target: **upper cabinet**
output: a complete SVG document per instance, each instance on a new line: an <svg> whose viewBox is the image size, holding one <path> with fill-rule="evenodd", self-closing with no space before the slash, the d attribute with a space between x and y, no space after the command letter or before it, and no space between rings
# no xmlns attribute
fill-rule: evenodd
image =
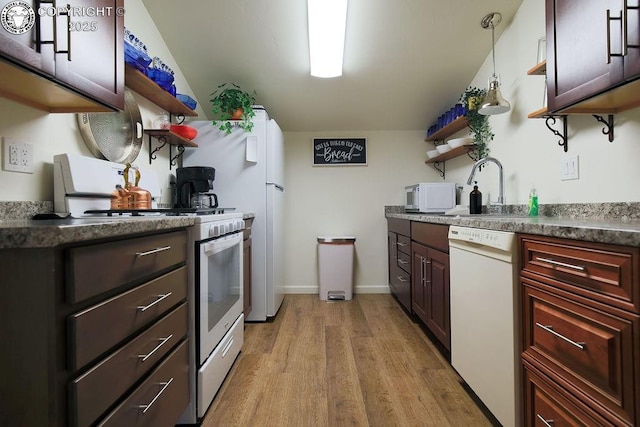
<svg viewBox="0 0 640 427"><path fill-rule="evenodd" d="M548 111L559 113L613 113L640 106L640 44L639 20L640 12L637 0L611 0L595 1L573 0L546 0L547 77L548 91Z"/></svg>
<svg viewBox="0 0 640 427"><path fill-rule="evenodd" d="M48 3L37 1L19 2L12 18L14 34L8 31L0 31L0 73L4 77L0 83L0 95L39 109L51 112L94 112L120 110L124 108L124 56L123 52L124 12L124 0L66 0L63 5L55 1Z"/></svg>

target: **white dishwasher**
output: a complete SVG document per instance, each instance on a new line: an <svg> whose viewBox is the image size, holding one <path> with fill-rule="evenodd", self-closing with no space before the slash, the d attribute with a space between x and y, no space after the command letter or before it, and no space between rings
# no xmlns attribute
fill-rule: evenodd
<svg viewBox="0 0 640 427"><path fill-rule="evenodd" d="M504 427L520 426L520 405L519 330L518 311L519 297L517 276L516 237L514 233L455 226L449 228L450 262L450 288L451 364L474 392Z"/></svg>

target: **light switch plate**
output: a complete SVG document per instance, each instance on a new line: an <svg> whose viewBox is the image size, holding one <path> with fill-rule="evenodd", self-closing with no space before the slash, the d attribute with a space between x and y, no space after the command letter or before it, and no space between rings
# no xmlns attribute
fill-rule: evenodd
<svg viewBox="0 0 640 427"><path fill-rule="evenodd" d="M34 173L33 158L33 145L24 142L20 142L8 137L3 137L3 155L2 162L3 170L24 173Z"/></svg>
<svg viewBox="0 0 640 427"><path fill-rule="evenodd" d="M573 156L563 157L560 162L560 178L562 181L571 180L575 180L579 179L579 156Z"/></svg>

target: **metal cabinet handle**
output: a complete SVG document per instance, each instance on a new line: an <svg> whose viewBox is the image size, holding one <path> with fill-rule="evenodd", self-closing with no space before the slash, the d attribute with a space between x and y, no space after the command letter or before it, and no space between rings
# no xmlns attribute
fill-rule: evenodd
<svg viewBox="0 0 640 427"><path fill-rule="evenodd" d="M158 295L158 299L151 303L151 304L144 306L137 306L137 309L141 312L143 312L150 308L172 295L172 292L168 292L167 294L162 295Z"/></svg>
<svg viewBox="0 0 640 427"><path fill-rule="evenodd" d="M586 271L586 267L561 262L546 258L535 257L536 261L545 262L554 265L568 268L580 271Z"/></svg>
<svg viewBox="0 0 640 427"><path fill-rule="evenodd" d="M627 56L629 47L636 48L640 47L640 45L635 44L631 46L628 42L628 10L631 9L636 10L640 8L637 6L628 6L627 1L629 0L624 0L622 9L619 17L611 17L611 10L607 9L606 17L607 21L607 64L611 64L611 57L622 57ZM611 21L620 21L622 37L621 46L621 53L611 53Z"/></svg>
<svg viewBox="0 0 640 427"><path fill-rule="evenodd" d="M141 409L143 414L147 412L161 395L171 383L172 382L174 378L172 377L169 381L160 383L158 384L163 386L162 388L152 400L148 404L144 405L138 405L138 408Z"/></svg>
<svg viewBox="0 0 640 427"><path fill-rule="evenodd" d="M397 242L396 245L399 246L404 247L409 245L406 244L401 242Z"/></svg>
<svg viewBox="0 0 640 427"><path fill-rule="evenodd" d="M586 346L586 343L582 342L577 342L572 340L553 330L553 326L549 325L546 326L541 324L538 322L536 322L536 326L540 327L542 329L563 340L578 348L582 351L584 351Z"/></svg>
<svg viewBox="0 0 640 427"><path fill-rule="evenodd" d="M539 414L536 414L537 418L547 427L553 427L554 423L554 420L547 420Z"/></svg>
<svg viewBox="0 0 640 427"><path fill-rule="evenodd" d="M165 338L158 338L161 342L153 349L148 354L144 355L138 355L138 358L141 358L140 362L144 362L150 357L160 348L165 344L172 338L173 334L172 334Z"/></svg>
<svg viewBox="0 0 640 427"><path fill-rule="evenodd" d="M143 252L137 252L134 254L138 257L141 257L161 252L166 251L171 249L171 246L167 246L163 247L157 248L147 251Z"/></svg>
<svg viewBox="0 0 640 427"><path fill-rule="evenodd" d="M401 276L397 276L397 279L401 282L406 282L408 281Z"/></svg>
<svg viewBox="0 0 640 427"><path fill-rule="evenodd" d="M402 259L398 259L398 263L403 264L408 264L408 262L407 261Z"/></svg>

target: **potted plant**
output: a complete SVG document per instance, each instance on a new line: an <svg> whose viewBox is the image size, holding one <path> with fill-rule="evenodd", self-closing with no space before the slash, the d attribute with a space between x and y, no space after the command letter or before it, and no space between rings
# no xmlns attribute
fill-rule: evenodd
<svg viewBox="0 0 640 427"><path fill-rule="evenodd" d="M490 150L487 143L494 138L488 119L490 116L479 114L478 110L482 102L486 95L486 89L482 89L475 87L468 87L460 97L459 102L467 107L467 117L468 125L473 135L475 149L477 153L478 159L488 156Z"/></svg>
<svg viewBox="0 0 640 427"><path fill-rule="evenodd" d="M248 132L252 131L253 125L252 118L256 115L252 107L255 102L255 91L251 94L244 91L237 85L231 82L231 87L227 87L227 83L223 83L211 94L212 112L214 116L212 123L214 126L220 124L219 129L227 134L231 133L233 126L230 120L238 120L238 126Z"/></svg>

